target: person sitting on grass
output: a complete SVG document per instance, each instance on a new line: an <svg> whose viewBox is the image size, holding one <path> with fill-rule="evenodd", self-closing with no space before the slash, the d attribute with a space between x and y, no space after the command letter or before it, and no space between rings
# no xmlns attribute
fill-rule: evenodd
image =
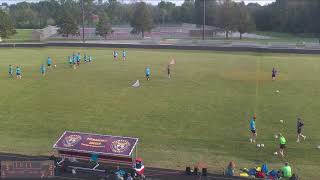
<svg viewBox="0 0 320 180"><path fill-rule="evenodd" d="M13 78L13 68L11 64L9 66L8 74L10 78Z"/></svg>
<svg viewBox="0 0 320 180"><path fill-rule="evenodd" d="M234 176L235 174L235 164L232 160L231 163L230 161L226 169L225 174L227 176Z"/></svg>
<svg viewBox="0 0 320 180"><path fill-rule="evenodd" d="M16 77L17 79L21 79L22 77L21 69L20 66L17 66L16 69Z"/></svg>
<svg viewBox="0 0 320 180"><path fill-rule="evenodd" d="M40 69L42 76L45 76L46 72L46 69L44 64L42 64L40 68Z"/></svg>
<svg viewBox="0 0 320 180"><path fill-rule="evenodd" d="M292 173L291 167L290 167L288 162L285 162L285 165L280 169L281 173L283 179L288 180L289 180L290 177L291 179Z"/></svg>

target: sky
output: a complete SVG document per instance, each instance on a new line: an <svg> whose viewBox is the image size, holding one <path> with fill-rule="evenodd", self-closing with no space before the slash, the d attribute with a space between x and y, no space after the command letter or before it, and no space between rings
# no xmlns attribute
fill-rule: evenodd
<svg viewBox="0 0 320 180"><path fill-rule="evenodd" d="M243 0L246 4L249 3L258 3L262 5L265 5L273 2L276 0ZM40 0L0 0L0 4L5 2L9 4L12 4L25 1L30 2L36 2ZM182 4L184 0L163 0L165 1L172 2L176 4L176 5L180 5ZM157 4L162 0L142 0L143 1L148 2L153 4ZM135 2L142 1L140 0L119 0L117 1L124 2ZM242 0L234 0L239 2ZM105 0L104 0L102 1L107 1ZM208 1L210 0L206 0Z"/></svg>

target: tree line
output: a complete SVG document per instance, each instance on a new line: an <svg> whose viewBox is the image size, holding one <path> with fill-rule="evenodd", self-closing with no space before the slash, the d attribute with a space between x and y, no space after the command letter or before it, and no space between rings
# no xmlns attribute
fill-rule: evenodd
<svg viewBox="0 0 320 180"><path fill-rule="evenodd" d="M237 3L231 0L185 0L181 6L176 6L173 2L162 1L156 5L147 4L143 2L124 4L116 0L109 0L103 3L96 3L92 0L49 0L36 3L24 2L10 5L6 12L0 11L0 33L2 37L9 36L15 32L2 29L6 28L20 28L37 29L45 27L48 25L57 25L60 33L66 36L78 34L79 26L82 22L82 1L84 12L84 23L86 27L96 27L97 34L104 37L113 32L112 25L129 24L133 27L132 33L138 33L143 36L145 32L150 31L155 25L183 23L190 23L202 25L205 18L205 25L218 27L226 32L226 38L228 38L229 33L233 31L240 31L240 38L243 33L252 31L256 29L260 31L272 31L294 33L307 33L318 34L320 31L320 22L314 21L314 17L319 17L320 13L320 0L277 0L273 3L266 6L261 6L255 3L251 3L246 5L243 2Z"/></svg>

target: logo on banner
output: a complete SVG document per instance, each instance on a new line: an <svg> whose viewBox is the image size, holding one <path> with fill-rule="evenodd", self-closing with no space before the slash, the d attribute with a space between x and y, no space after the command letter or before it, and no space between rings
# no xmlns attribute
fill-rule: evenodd
<svg viewBox="0 0 320 180"><path fill-rule="evenodd" d="M110 146L110 147L112 151L112 152L119 153L125 152L130 146L130 145L129 141L125 140L115 140L117 141L113 141Z"/></svg>
<svg viewBox="0 0 320 180"><path fill-rule="evenodd" d="M65 138L63 142L63 145L66 147L71 147L78 143L82 139L80 135L70 135L66 137Z"/></svg>

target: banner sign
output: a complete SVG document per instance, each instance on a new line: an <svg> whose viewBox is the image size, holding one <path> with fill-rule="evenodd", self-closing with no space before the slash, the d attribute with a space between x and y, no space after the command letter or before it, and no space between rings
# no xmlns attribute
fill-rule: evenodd
<svg viewBox="0 0 320 180"><path fill-rule="evenodd" d="M53 146L54 149L68 151L79 152L94 153L108 155L130 157L135 147L138 142L138 138L126 137L106 135L75 132L66 131Z"/></svg>

